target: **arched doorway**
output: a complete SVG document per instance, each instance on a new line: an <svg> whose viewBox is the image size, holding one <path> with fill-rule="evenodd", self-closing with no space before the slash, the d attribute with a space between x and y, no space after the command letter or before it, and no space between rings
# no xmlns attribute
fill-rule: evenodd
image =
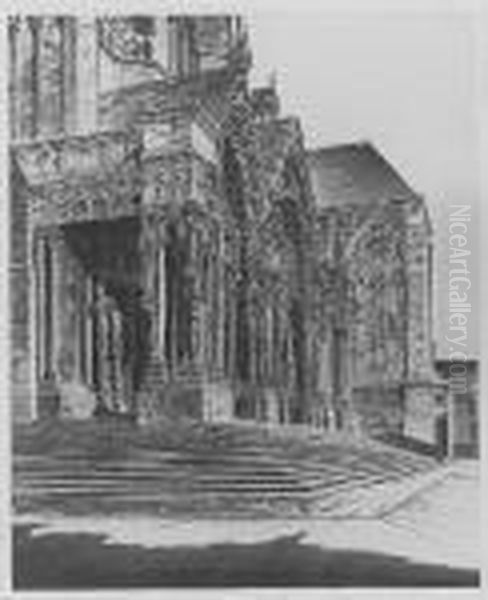
<svg viewBox="0 0 488 600"><path fill-rule="evenodd" d="M61 265L62 269L58 284L58 320L63 332L58 353L66 364L65 373L60 373L62 380L73 381L90 391L97 399L97 411L130 412L135 409L135 397L141 377L141 372L148 353L147 344L149 337L145 325L149 318L141 301L142 293L140 281L140 258L137 249L140 232L138 220L131 218L123 218L108 222L102 221L71 224L62 227Z"/></svg>

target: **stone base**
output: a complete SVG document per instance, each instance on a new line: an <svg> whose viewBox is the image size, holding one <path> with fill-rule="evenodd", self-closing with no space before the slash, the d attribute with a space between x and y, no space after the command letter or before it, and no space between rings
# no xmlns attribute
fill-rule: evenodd
<svg viewBox="0 0 488 600"><path fill-rule="evenodd" d="M169 417L186 417L201 421L226 420L227 410L225 406L227 393L224 386L215 384L212 385L198 382L170 381L157 388L149 390L143 390L137 393L136 402L138 421L147 422L161 415L165 415ZM228 403L232 408L232 403Z"/></svg>
<svg viewBox="0 0 488 600"><path fill-rule="evenodd" d="M283 400L280 395L279 391L271 387L261 387L254 385L233 383L228 380L223 379L215 381L202 381L198 382L172 381L166 383L157 390L141 392L137 393L137 407L138 421L147 422L158 415L165 415L175 417L187 417L211 423L222 423L241 419L278 424L282 421L281 416Z"/></svg>
<svg viewBox="0 0 488 600"><path fill-rule="evenodd" d="M405 407L404 426L403 433L405 437L410 438L432 445L437 445L437 419L439 415L436 399L436 388L435 384L428 382L420 382L406 385L405 390Z"/></svg>
<svg viewBox="0 0 488 600"><path fill-rule="evenodd" d="M280 401L278 392L272 388L266 388L264 391L264 395L266 410L265 421L274 424L278 424L280 421Z"/></svg>
<svg viewBox="0 0 488 600"><path fill-rule="evenodd" d="M60 410L61 400L60 391L57 385L54 381L43 381L37 383L36 389L37 417L41 419L57 416Z"/></svg>
<svg viewBox="0 0 488 600"><path fill-rule="evenodd" d="M230 384L224 381L223 382L207 383L203 384L203 420L207 422L228 422L232 420L234 416L234 396Z"/></svg>
<svg viewBox="0 0 488 600"><path fill-rule="evenodd" d="M361 419L354 407L352 399L347 397L345 397L338 399L337 404L338 415L335 418L335 423L340 425L340 431L344 432L352 438L357 439L364 433L361 426Z"/></svg>
<svg viewBox="0 0 488 600"><path fill-rule="evenodd" d="M356 430L371 437L382 437L386 435L401 435L404 420L401 384L393 384L389 386L366 386L354 389L352 393L352 399L349 405L349 414L345 418Z"/></svg>
<svg viewBox="0 0 488 600"><path fill-rule="evenodd" d="M35 392L32 384L29 357L29 353L24 349L20 350L15 348L15 340L12 340L12 354L10 362L10 394L12 410L11 414L14 422L19 423L28 422L35 418L37 411Z"/></svg>
<svg viewBox="0 0 488 600"><path fill-rule="evenodd" d="M11 385L9 390L12 407L11 418L14 423L29 423L37 417L37 399L36 395L29 384L19 384L15 383Z"/></svg>
<svg viewBox="0 0 488 600"><path fill-rule="evenodd" d="M80 420L84 420L93 417L97 404L96 395L84 385L77 382L67 382L59 384L59 409L58 413L61 418Z"/></svg>

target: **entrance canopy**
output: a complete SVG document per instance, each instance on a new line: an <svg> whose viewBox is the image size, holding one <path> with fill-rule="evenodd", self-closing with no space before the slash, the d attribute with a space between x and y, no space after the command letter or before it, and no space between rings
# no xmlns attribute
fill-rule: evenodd
<svg viewBox="0 0 488 600"><path fill-rule="evenodd" d="M133 132L108 132L89 135L45 140L16 145L13 149L14 159L22 174L29 198L29 212L36 225L60 225L73 222L103 220L137 215L142 186L140 162L140 134Z"/></svg>

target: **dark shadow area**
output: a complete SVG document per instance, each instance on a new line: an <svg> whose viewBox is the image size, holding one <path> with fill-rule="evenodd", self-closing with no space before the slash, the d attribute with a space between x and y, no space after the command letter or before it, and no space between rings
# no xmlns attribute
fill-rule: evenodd
<svg viewBox="0 0 488 600"><path fill-rule="evenodd" d="M241 587L258 586L275 587L288 586L373 587L396 586L479 586L479 573L475 571L413 563L401 558L371 553L329 550L301 543L302 534L282 537L267 542L252 544L221 544L200 548L185 547L148 549L132 546L115 545L103 546L103 536L87 534L54 534L32 539L32 527L22 526L14 530L13 582L15 589L110 588L139 587Z"/></svg>
<svg viewBox="0 0 488 600"><path fill-rule="evenodd" d="M402 435L391 432L389 433L385 433L381 435L377 435L376 438L379 441L394 447L406 450L429 457L442 458L443 454L443 449L431 444L403 435Z"/></svg>

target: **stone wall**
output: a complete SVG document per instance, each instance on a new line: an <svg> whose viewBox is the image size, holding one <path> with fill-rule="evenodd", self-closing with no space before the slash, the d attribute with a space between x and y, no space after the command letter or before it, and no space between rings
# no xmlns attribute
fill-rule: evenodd
<svg viewBox="0 0 488 600"><path fill-rule="evenodd" d="M34 374L31 361L34 353L32 334L32 300L33 282L29 265L32 259L32 252L28 227L28 209L29 195L23 178L16 164L12 160L10 171L10 214L11 222L15 225L11 228L10 243L9 282L10 339L10 391L12 398L12 417L14 421L23 421L31 419L36 415L35 407L32 401L33 378Z"/></svg>
<svg viewBox="0 0 488 600"><path fill-rule="evenodd" d="M12 187L12 299L13 377L19 396L31 385L32 355L29 314L29 228L37 234L52 227L57 299L53 354L55 378L62 384L79 382L80 364L75 352L77 319L84 309L80 284L88 272L97 273L97 261L124 286L124 277L138 279L133 285L148 327L141 384L134 387L149 414L153 409L182 412L199 418L225 420L235 415L277 421L320 422L323 411L337 412L337 422L356 418L369 433L402 429L425 440L432 436L429 360L431 356L429 246L428 216L413 196L399 202L387 195L318 211L312 192L299 119L279 117L279 100L273 87L249 93L245 39L231 22L199 21L199 42L221 47L221 41L205 34L214 27L239 41L241 54L208 71L191 68L182 79L155 74L140 43L133 63L124 23L120 47L97 47L95 22L41 18L19 23L21 33L11 33L11 109L16 137L41 135L49 138L11 146L16 167ZM102 255L88 266L66 240L64 229L92 222L102 224L108 240L117 239L118 222L132 219L140 228L129 248L138 261L137 275L115 265L114 253L129 261L124 248L98 248ZM327 370L314 355L326 346ZM81 126L85 134L57 137ZM29 413L30 403L19 401L19 412ZM189 20L181 19L182 30L189 33ZM101 88L92 73L105 79ZM94 232L83 231L85 244ZM362 181L353 187L361 192Z"/></svg>
<svg viewBox="0 0 488 600"><path fill-rule="evenodd" d="M430 445L434 445L438 442L437 437L436 424L439 413L436 400L436 388L428 382L422 383L418 382L407 385L405 392L405 423L403 432L406 437L415 439Z"/></svg>
<svg viewBox="0 0 488 600"><path fill-rule="evenodd" d="M432 244L430 226L426 212L425 205L422 199L416 198L407 209L407 230L406 263L408 286L408 340L409 354L408 377L413 380L434 378L434 372L431 319L432 321L431 292L432 279L431 274L432 266L429 248Z"/></svg>
<svg viewBox="0 0 488 600"><path fill-rule="evenodd" d="M436 425L439 409L435 401L436 388L432 370L431 309L429 250L430 239L428 217L420 200L414 194L399 201L394 198L381 201L369 209L369 214L354 206L334 207L320 212L319 225L323 237L318 246L321 255L322 301L331 307L321 317L330 338L334 343L333 331L343 331L344 347L333 344L330 378L332 394L337 398L331 402L337 412L344 397L352 398L351 407L362 429L370 435L403 434L432 444L436 442Z"/></svg>
<svg viewBox="0 0 488 600"><path fill-rule="evenodd" d="M386 435L400 435L404 433L404 426L405 420L402 390L400 386L382 387L379 385L374 385L370 387L355 387L352 394L352 407L355 414L359 417L358 424L363 432L373 437L380 437Z"/></svg>
<svg viewBox="0 0 488 600"><path fill-rule="evenodd" d="M392 205L385 203L377 207L369 207L369 215L362 207L346 206L321 210L318 222L322 237L319 243L320 254L321 300L326 308L317 315L320 322L330 345L329 368L329 397L326 409L337 413L337 421L350 421L370 435L379 435L387 431L398 431L402 423L401 389L406 366L405 271L403 249L404 228L401 216ZM353 414L341 415L344 410Z"/></svg>
<svg viewBox="0 0 488 600"><path fill-rule="evenodd" d="M11 78L10 76L11 134L13 139L30 139L40 136L51 137L75 131L77 118L76 85L76 26L74 17L34 17L16 16L11 19L9 25Z"/></svg>

